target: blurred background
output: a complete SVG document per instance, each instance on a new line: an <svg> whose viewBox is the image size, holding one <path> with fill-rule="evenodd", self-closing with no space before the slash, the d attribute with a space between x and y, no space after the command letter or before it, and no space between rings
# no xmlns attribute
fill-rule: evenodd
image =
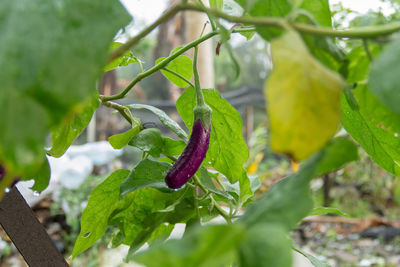
<svg viewBox="0 0 400 267"><path fill-rule="evenodd" d="M348 165L343 169L313 180L312 185L315 207L330 207L341 216L311 216L306 218L293 233L298 246L303 250L329 262L332 266L400 266L399 187L395 178L377 166L359 149L360 162ZM96 112L89 126L65 155L58 159L49 158L52 174L50 187L39 195L29 189L33 185L28 182L19 182L18 187L60 250L67 258L71 254L74 242L80 232L80 216L94 187L103 181L112 170L119 168L132 168L141 158L141 152L133 147L128 147L122 150L115 150L106 142L109 136L128 130L128 125L120 115L105 107L101 107ZM216 50L219 36L201 45L199 56L199 69L202 88L214 87L239 111L243 120L243 134L250 149L250 157L246 165L248 173L259 177L262 183L255 196L263 194L276 182L292 172L291 162L286 158L271 152L268 143L268 121L263 94L264 83L272 68L269 53L269 45L257 35L251 37L233 34L228 42L222 45L217 56ZM207 18L203 15L186 12L165 23L134 47L132 53L140 62L105 72L99 85L100 93L107 96L122 91L140 71L152 67L156 59L167 56L177 47L198 38ZM336 28L382 24L400 19L400 0L367 0L331 1L331 9L334 14L333 21ZM182 121L175 110L175 101L184 90L171 83L159 72L137 84L120 104L144 103L155 106L163 110L183 126ZM156 19L167 7L175 4L176 0L123 0L122 2L133 16L131 24L118 34L117 41L123 42ZM122 262L128 247L111 248L110 239L115 233L110 228L99 242L72 262L70 266L137 266ZM0 227L0 266L25 266L24 261L3 230ZM145 111L135 110L133 114L149 127L159 127L164 134L174 138L173 133L163 126L153 114ZM351 48L355 41L344 44L339 43L345 51ZM298 259L294 266L310 266ZM180 237L182 230L176 229L173 236ZM225 10L234 14L239 10ZM233 0L224 0L233 5ZM224 24L228 29L233 25Z"/></svg>

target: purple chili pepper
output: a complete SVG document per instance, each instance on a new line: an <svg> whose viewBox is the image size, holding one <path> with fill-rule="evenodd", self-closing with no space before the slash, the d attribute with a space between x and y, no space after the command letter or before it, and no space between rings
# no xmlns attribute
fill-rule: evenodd
<svg viewBox="0 0 400 267"><path fill-rule="evenodd" d="M170 188L175 189L179 188L185 184L197 171L206 155L208 148L209 144L210 132L210 128L206 129L200 119L199 119L194 122L191 136L189 141L186 147L183 152L168 172L165 179L166 183Z"/></svg>

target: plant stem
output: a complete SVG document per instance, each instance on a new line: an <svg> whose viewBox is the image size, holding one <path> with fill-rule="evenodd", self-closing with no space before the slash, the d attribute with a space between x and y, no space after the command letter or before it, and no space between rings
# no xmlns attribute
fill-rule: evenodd
<svg viewBox="0 0 400 267"><path fill-rule="evenodd" d="M211 194L209 196L214 206L218 212L227 222L227 223L231 224L232 222L230 217L222 208L213 197ZM197 175L194 175L193 177L193 181L194 179L196 185L200 187L204 192L204 193L208 194L209 192L207 188L203 185Z"/></svg>
<svg viewBox="0 0 400 267"><path fill-rule="evenodd" d="M110 96L102 96L102 102L106 101L120 99L124 97L130 90L132 87L146 77L163 68L166 66L173 60L188 50L196 46L206 40L218 34L218 32L211 32L196 40L191 42L185 46L176 51L171 55L167 57L157 64L151 68L146 71L139 73L135 78L123 91L118 94Z"/></svg>
<svg viewBox="0 0 400 267"><path fill-rule="evenodd" d="M374 61L373 60L373 57L368 45L368 40L364 39L362 41L363 43L363 47L370 62Z"/></svg>
<svg viewBox="0 0 400 267"><path fill-rule="evenodd" d="M195 85L195 89L197 102L197 106L204 106L205 104L204 96L203 95L201 91L200 81L199 76L197 69L197 62L198 50L198 46L195 46L194 50L193 63L193 69Z"/></svg>
<svg viewBox="0 0 400 267"><path fill-rule="evenodd" d="M127 114L127 108L119 104L114 102L106 101L103 100L104 96L100 96L101 101L102 99L102 104L110 108L112 108L116 110L132 125L133 121L131 116Z"/></svg>
<svg viewBox="0 0 400 267"><path fill-rule="evenodd" d="M167 21L171 18L177 13L182 10L182 6L180 5L175 5L162 14L157 20L147 27L134 37L124 44L119 47L111 53L107 60L107 64L111 62L115 59L121 56L128 50L137 43L159 25Z"/></svg>
<svg viewBox="0 0 400 267"><path fill-rule="evenodd" d="M270 17L233 16L226 14L219 10L211 8L206 8L196 4L190 3L181 3L168 10L152 24L147 27L136 36L123 45L117 48L109 57L107 63L113 60L124 54L129 48L133 46L160 24L168 20L180 11L187 10L202 12L207 12L212 15L226 20L232 22L265 27L287 28L288 25L299 32L319 36L324 36L348 38L372 38L393 33L400 30L400 22L383 25L363 27L345 30L335 30L331 28L290 21L286 18ZM148 70L140 73L136 77L121 93L111 96L103 96L102 100L105 101L120 99L124 97L136 83L140 82L144 78L163 68L174 59L186 51L219 33L218 31L213 31L183 47ZM246 28L233 30L234 33L239 32L247 32L254 31L254 28L244 27Z"/></svg>
<svg viewBox="0 0 400 267"><path fill-rule="evenodd" d="M387 35L400 30L400 22L393 23L384 25L363 27L345 30L337 30L327 27L316 26L304 23L289 21L285 18L271 17L261 17L239 16L231 16L219 10L211 8L205 8L195 4L189 3L179 5L181 10L189 10L202 12L206 11L214 16L222 18L228 21L233 22L261 26L283 28L285 23L289 23L293 28L302 33L306 33L312 35L351 38L373 38L378 36Z"/></svg>
<svg viewBox="0 0 400 267"><path fill-rule="evenodd" d="M194 85L187 79L180 74L174 71L169 69L169 68L166 67L162 69L174 75L183 80L188 84L194 88Z"/></svg>

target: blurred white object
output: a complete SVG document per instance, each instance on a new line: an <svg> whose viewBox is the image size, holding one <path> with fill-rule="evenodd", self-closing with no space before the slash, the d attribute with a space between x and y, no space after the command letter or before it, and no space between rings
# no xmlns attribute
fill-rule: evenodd
<svg viewBox="0 0 400 267"><path fill-rule="evenodd" d="M122 155L123 150L121 149L117 150L113 148L107 141L99 141L101 142L88 143L84 145L78 146L72 146L67 150L66 155L72 158L84 155L91 159L94 165L102 165L108 163L117 157Z"/></svg>
<svg viewBox="0 0 400 267"><path fill-rule="evenodd" d="M110 162L123 153L122 149L119 150L113 149L109 143L105 141L101 141L78 146L71 146L61 158L56 158L48 156L51 172L51 176L50 183L47 189L40 194L34 192L30 189L34 183L32 180L18 183L17 186L19 190L30 206L33 206L46 196L51 193L57 192L61 188L65 187L69 189L77 189L82 183L92 172L95 165L102 165Z"/></svg>

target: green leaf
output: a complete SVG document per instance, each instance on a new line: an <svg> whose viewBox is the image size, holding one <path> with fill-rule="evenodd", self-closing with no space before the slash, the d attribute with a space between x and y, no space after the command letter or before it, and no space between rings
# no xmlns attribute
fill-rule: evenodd
<svg viewBox="0 0 400 267"><path fill-rule="evenodd" d="M133 56L133 53L132 52L128 50L120 57L115 59L111 62L107 64L104 68L104 72L109 71L120 66L126 66L133 63L139 63L139 59L137 57ZM113 42L111 45L111 51L124 44L117 42Z"/></svg>
<svg viewBox="0 0 400 267"><path fill-rule="evenodd" d="M173 61L172 61L166 66L169 70L173 71L181 75L188 80L190 80L193 74L192 60L187 56L183 55L176 57ZM185 88L188 84L186 81L180 78L173 74L162 69L161 71L162 73L167 79L181 88ZM160 57L162 58L157 59L155 63L156 64L157 64L166 58L164 57ZM172 55L175 50L171 52Z"/></svg>
<svg viewBox="0 0 400 267"><path fill-rule="evenodd" d="M120 149L124 147L129 143L130 143L132 139L141 133L141 127L140 122L137 118L133 120L132 128L127 131L123 133L117 134L114 135L109 137L108 140L111 145L114 149Z"/></svg>
<svg viewBox="0 0 400 267"><path fill-rule="evenodd" d="M62 156L72 143L82 132L86 128L90 121L95 111L99 106L100 103L98 97L97 91L92 99L92 100L82 107L82 110L71 117L63 121L58 125L51 130L52 146L47 152L50 155L54 157L58 157Z"/></svg>
<svg viewBox="0 0 400 267"><path fill-rule="evenodd" d="M400 81L400 77L398 74L400 71L400 67L398 63L398 58L400 58L400 39L395 39L385 48L373 62L372 64L368 82L371 92L385 105L392 111L397 114L400 114L400 86L399 88Z"/></svg>
<svg viewBox="0 0 400 267"><path fill-rule="evenodd" d="M200 227L199 226L179 240L169 240L162 244L157 244L145 251L137 253L133 258L135 262L142 264L148 267L157 267L161 266L170 267L184 267L188 266L207 267L219 267L230 263L234 260L237 248L244 236L245 232L244 228L239 225L233 224L229 225L219 225Z"/></svg>
<svg viewBox="0 0 400 267"><path fill-rule="evenodd" d="M330 265L325 262L318 259L312 255L304 252L297 249L294 250L296 251L304 256L311 262L314 267L331 267Z"/></svg>
<svg viewBox="0 0 400 267"><path fill-rule="evenodd" d="M246 172L243 168L242 173L242 174L239 181L240 195L240 202L243 203L249 199L250 197L254 195L256 189L259 187L260 183L258 177L254 176L249 177ZM258 181L258 185L257 187L257 183Z"/></svg>
<svg viewBox="0 0 400 267"><path fill-rule="evenodd" d="M132 139L129 143L129 145L136 147L142 150L143 151L148 152L151 156L155 157L159 157L163 146L163 141L160 130L155 128L148 128L150 129L145 129L143 130Z"/></svg>
<svg viewBox="0 0 400 267"><path fill-rule="evenodd" d="M240 265L242 267L292 267L292 256L291 241L287 238L287 234L282 226L273 224L260 223L254 226L249 229L246 238L240 245L239 251Z"/></svg>
<svg viewBox="0 0 400 267"><path fill-rule="evenodd" d="M340 94L344 84L340 76L322 65L312 57L298 34L294 32L289 32L278 39L271 41L271 49L274 68L266 83L265 92L268 101L267 110L270 122L271 132L271 146L274 151L288 155L296 160L302 160L324 147L338 129L340 117Z"/></svg>
<svg viewBox="0 0 400 267"><path fill-rule="evenodd" d="M161 151L162 154L169 156L174 156L179 155L182 153L186 146L186 143L183 141L179 140L175 140L167 137L163 137L162 139L163 143Z"/></svg>
<svg viewBox="0 0 400 267"><path fill-rule="evenodd" d="M47 157L46 157L44 161L36 175L33 178L35 182L32 188L31 189L38 192L41 192L46 189L49 184L51 171Z"/></svg>
<svg viewBox="0 0 400 267"><path fill-rule="evenodd" d="M370 122L374 125L381 128L394 135L399 134L400 132L400 115L392 112L391 110L384 105L372 94L367 85L358 84L355 90L353 90L355 98L358 100L358 105L364 117Z"/></svg>
<svg viewBox="0 0 400 267"><path fill-rule="evenodd" d="M128 176L129 172L128 170L122 169L115 171L103 182L92 191L87 206L83 212L81 219L81 231L73 248L72 257L75 257L93 245L104 233L107 227L109 218L115 209L119 204L119 188L122 181Z"/></svg>
<svg viewBox="0 0 400 267"><path fill-rule="evenodd" d="M335 43L334 38L320 36L316 36L305 34L301 34L304 40L311 53L327 67L333 70L338 70L344 59L344 54ZM309 24L317 25L332 28L331 13L328 0L305 0L301 2L300 11L303 16L297 17L296 21Z"/></svg>
<svg viewBox="0 0 400 267"><path fill-rule="evenodd" d="M5 95L6 91L4 87L0 91L0 120L2 124L2 129L0 132L0 161L9 172L21 176L27 176L37 172L43 163L44 157L43 158L44 137L47 132L50 119L45 109L35 101L16 90L10 92ZM0 188L1 191L5 188Z"/></svg>
<svg viewBox="0 0 400 267"><path fill-rule="evenodd" d="M154 113L164 125L174 132L177 136L186 141L187 141L188 137L185 131L173 120L163 111L155 107L143 104L133 104L128 106L133 109L146 109Z"/></svg>
<svg viewBox="0 0 400 267"><path fill-rule="evenodd" d="M255 0L251 1L241 0L236 0L236 2L240 4L251 16L260 17L258 16L277 17L284 17L290 13L291 9L290 0ZM280 29L276 29L271 27L263 27L259 26L261 27L256 27L257 31L264 39L269 40L282 34L284 32Z"/></svg>
<svg viewBox="0 0 400 267"><path fill-rule="evenodd" d="M347 138L343 137L333 139L325 148L324 151L324 157L319 165L318 172L318 176L324 174L331 172L340 168L349 162L354 161L358 159L358 149L356 145L352 141Z"/></svg>
<svg viewBox="0 0 400 267"><path fill-rule="evenodd" d="M400 175L399 161L400 163L400 139L380 128L370 123L359 110L352 109L345 97L343 96L341 101L342 109L342 125L351 136L356 140L372 159L376 163L384 169L396 175Z"/></svg>
<svg viewBox="0 0 400 267"><path fill-rule="evenodd" d="M209 191L213 193L229 200L234 201L234 199L230 194L223 190L218 189L213 182L206 168L202 167L201 166L200 173L200 178L201 182Z"/></svg>
<svg viewBox="0 0 400 267"><path fill-rule="evenodd" d="M127 24L132 19L118 1L109 0L90 2L86 0L66 1L50 1L40 0L36 1L16 0L16 1L0 1L0 67L1 71L0 76L2 87L0 91L0 120L5 127L0 132L0 159L11 173L22 176L40 168L45 140L50 129L61 124L64 119L70 118L80 111L82 105L91 99L96 90L95 83L100 74L107 57L109 46L118 29ZM20 23L22 17L24 22Z"/></svg>
<svg viewBox="0 0 400 267"><path fill-rule="evenodd" d="M241 35L245 37L247 41L251 40L252 38L256 33L256 31L247 31L245 32L240 32Z"/></svg>
<svg viewBox="0 0 400 267"><path fill-rule="evenodd" d="M347 83L351 83L362 82L367 80L370 67L370 60L363 46L359 45L351 50L347 55L347 59L349 60L348 69ZM369 41L368 46L372 56L377 56L381 50L379 46L375 45Z"/></svg>
<svg viewBox="0 0 400 267"><path fill-rule="evenodd" d="M162 227L161 225L168 221L166 217L170 214L166 212L158 212L170 206L174 201L180 197L183 192L182 190L170 193L164 193L152 188L142 188L125 196L113 213L109 220L109 224L117 226L125 237L123 243L132 247L130 251L132 253L151 237L156 238L157 227Z"/></svg>
<svg viewBox="0 0 400 267"><path fill-rule="evenodd" d="M224 2L223 0L209 0L209 4L211 8L216 8L214 9L222 10Z"/></svg>
<svg viewBox="0 0 400 267"><path fill-rule="evenodd" d="M304 9L308 11L308 13L312 15L314 20L321 26L330 27L332 26L331 17L331 13L329 5L329 0L303 0L300 6L300 8Z"/></svg>
<svg viewBox="0 0 400 267"><path fill-rule="evenodd" d="M170 190L165 183L164 179L166 174L171 167L171 164L165 162L161 162L145 159L137 164L133 170L130 173L126 180L122 182L120 191L122 196L141 188L148 187L159 189L163 191L170 192Z"/></svg>
<svg viewBox="0 0 400 267"><path fill-rule="evenodd" d="M248 207L243 215L239 220L248 226L251 226L260 223L271 223L280 225L288 231L292 230L299 220L306 216L313 207L312 200L309 193L309 182L317 173L319 163L323 157L323 153L319 153L307 160L307 161L298 172L287 177L277 183L262 197L253 203Z"/></svg>
<svg viewBox="0 0 400 267"><path fill-rule="evenodd" d="M314 207L310 214L311 216L315 215L319 215L334 214L342 216L349 217L349 215L343 212L336 208L328 207L316 207L315 209Z"/></svg>
<svg viewBox="0 0 400 267"><path fill-rule="evenodd" d="M210 106L213 111L212 116L212 121L209 148L203 164L213 167L227 177L232 184L241 179L244 163L248 158L249 152L242 134L242 121L239 113L224 99L220 95L215 89L202 89L206 103ZM177 101L176 106L178 111L188 128L191 129L193 125L193 109L196 102L194 89L190 86L181 96Z"/></svg>

